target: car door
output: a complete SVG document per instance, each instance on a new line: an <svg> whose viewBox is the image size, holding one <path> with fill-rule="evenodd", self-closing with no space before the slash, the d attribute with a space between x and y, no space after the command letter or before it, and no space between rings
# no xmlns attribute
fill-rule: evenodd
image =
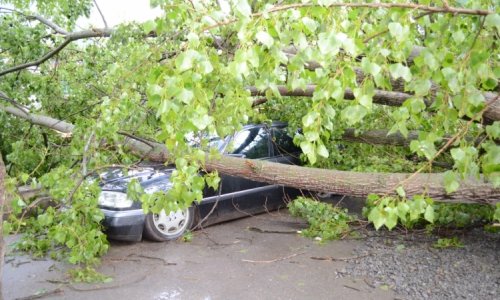
<svg viewBox="0 0 500 300"><path fill-rule="evenodd" d="M213 211L208 223L213 223L238 218L248 214L252 214L264 211L264 203L267 197L266 192L274 187L267 184L239 177L222 174L218 194L214 196L205 198L202 206L212 209L213 203L218 202L217 206ZM233 136L226 149L226 155L250 159L268 160L272 151L269 126L261 125L248 126Z"/></svg>

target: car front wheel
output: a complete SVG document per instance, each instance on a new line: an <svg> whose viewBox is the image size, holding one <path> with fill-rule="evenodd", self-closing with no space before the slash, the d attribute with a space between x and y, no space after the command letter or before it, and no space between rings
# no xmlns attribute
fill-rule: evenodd
<svg viewBox="0 0 500 300"><path fill-rule="evenodd" d="M187 230L191 229L194 218L194 209L191 207L184 210L173 211L167 214L163 209L160 213L151 213L146 216L144 234L146 238L155 241L165 241L174 240L182 236Z"/></svg>

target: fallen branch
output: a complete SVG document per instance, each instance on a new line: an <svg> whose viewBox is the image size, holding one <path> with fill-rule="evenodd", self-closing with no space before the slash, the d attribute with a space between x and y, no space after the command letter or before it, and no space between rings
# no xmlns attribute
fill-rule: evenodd
<svg viewBox="0 0 500 300"><path fill-rule="evenodd" d="M295 230L282 231L272 230L265 230L255 227L249 227L248 229L249 231L253 231L261 233L266 233L283 234L297 234L297 231Z"/></svg>
<svg viewBox="0 0 500 300"><path fill-rule="evenodd" d="M366 257L371 255L371 253L369 253L369 254L357 256L351 257L341 257L337 258L329 256L325 257L309 257L314 260L331 261L344 261L344 262L352 260Z"/></svg>
<svg viewBox="0 0 500 300"><path fill-rule="evenodd" d="M55 295L59 295L65 292L60 288L55 288L57 289L47 291L39 292L36 293L32 295L24 297L16 298L16 300L29 300L38 299L49 296Z"/></svg>
<svg viewBox="0 0 500 300"><path fill-rule="evenodd" d="M415 96L404 92L393 91L374 90L373 103L391 106L402 106L407 99L414 97ZM305 89L296 89L292 90L284 85L279 85L275 88L280 94L281 96L298 97L312 97L318 86L310 84L312 85L307 85ZM499 121L500 119L500 102L493 103L484 111L483 116L488 122ZM260 90L253 86L248 86L247 88L250 92L251 96L265 96L267 90ZM498 96L498 93L488 92L483 93L486 103L490 102ZM354 100L355 98L353 91L348 88L344 92L344 100ZM258 104L266 103L265 99L258 99ZM431 106L432 101L423 102L427 105L425 106Z"/></svg>

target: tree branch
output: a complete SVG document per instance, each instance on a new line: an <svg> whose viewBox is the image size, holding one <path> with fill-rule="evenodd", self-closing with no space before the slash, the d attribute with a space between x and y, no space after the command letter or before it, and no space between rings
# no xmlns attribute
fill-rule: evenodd
<svg viewBox="0 0 500 300"><path fill-rule="evenodd" d="M322 6L318 4L310 3L293 3L295 4L281 5L276 5L263 12L254 13L249 16L253 18L262 16L266 14L278 12L292 9L305 8L320 7L333 8L337 7L360 8L372 8L376 9L383 8L387 9L400 8L404 9L415 10L432 13L436 13L451 14L455 15L459 14L472 15L480 15L484 16L495 13L494 11L475 9L468 9L452 7L445 7L431 6L408 3L333 3ZM202 29L202 31L206 31L237 22L239 19L231 19L208 26Z"/></svg>
<svg viewBox="0 0 500 300"><path fill-rule="evenodd" d="M18 117L26 120L35 125L38 125L52 129L65 134L70 135L73 131L75 126L73 124L46 116L42 115L33 114L11 106L4 106L0 105L0 109L8 113Z"/></svg>
<svg viewBox="0 0 500 300"><path fill-rule="evenodd" d="M39 15L27 15L22 12L17 10L4 7L0 7L0 10L4 10L19 14L25 17L26 19L31 20L36 20L52 29L57 33L64 34L62 35L66 35L69 33L61 27L50 20L47 19Z"/></svg>
<svg viewBox="0 0 500 300"><path fill-rule="evenodd" d="M407 93L394 91L374 90L375 93L373 97L373 103L391 106L401 106L405 101L414 96ZM317 85L307 85L305 89L299 89L291 90L286 86L280 85L276 87L281 96L306 97L312 97L316 89ZM496 101L491 103L484 112L483 119L488 123L500 120L500 102ZM253 86L248 86L247 88L250 92L251 96L265 96L267 90L260 90ZM498 94L490 92L484 92L483 94L488 104L490 102L498 96ZM344 96L344 99L349 100L354 100L355 97L351 89L346 88ZM427 105L425 106L429 106L434 102L428 100L423 102ZM258 99L259 104L265 103L264 99Z"/></svg>
<svg viewBox="0 0 500 300"><path fill-rule="evenodd" d="M77 40L89 38L100 37L108 37L112 34L113 30L108 28L101 29L95 29L69 33L70 34L65 35L65 39L60 45L48 52L40 58L36 60L22 64L0 71L0 77L5 75L11 73L31 67L40 65L52 57L56 55L63 49L72 42Z"/></svg>

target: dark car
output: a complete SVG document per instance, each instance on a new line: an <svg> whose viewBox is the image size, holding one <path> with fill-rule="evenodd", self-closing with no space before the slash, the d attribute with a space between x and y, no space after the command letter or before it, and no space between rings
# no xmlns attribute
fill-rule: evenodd
<svg viewBox="0 0 500 300"><path fill-rule="evenodd" d="M204 226L277 209L286 205L286 200L295 197L300 191L278 185L271 185L233 176L221 175L221 182L218 189L205 188L202 201L183 211L181 210L167 214L164 210L158 214L144 214L140 202L135 202L127 198L127 184L133 179L137 179L146 193L151 193L161 190L166 191L171 187L170 178L174 167L163 167L157 168L145 168L129 171L126 176L121 169L113 169L103 174L101 186L102 190L99 200L100 206L105 216L104 224L109 238L130 241L141 241L143 234L148 238L157 241L163 241L175 239L183 235L185 231L198 225ZM248 125L234 135L223 139L212 139L211 146L217 148L222 154L252 159L258 159L287 164L299 164L300 149L294 145L292 139L286 132L286 123L275 123L271 125Z"/></svg>

